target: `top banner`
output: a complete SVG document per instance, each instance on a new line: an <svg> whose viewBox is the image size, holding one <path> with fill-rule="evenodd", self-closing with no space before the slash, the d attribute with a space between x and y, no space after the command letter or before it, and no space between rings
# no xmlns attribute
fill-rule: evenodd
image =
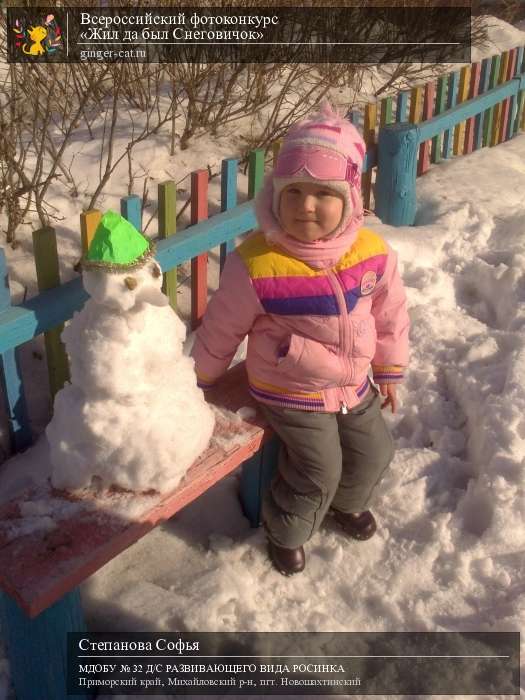
<svg viewBox="0 0 525 700"><path fill-rule="evenodd" d="M471 33L470 7L384 7L378 8L318 7L298 8L232 7L56 8L10 8L8 12L8 62L55 63L95 62L184 63L382 63L416 62L435 63L449 62L470 63Z"/></svg>

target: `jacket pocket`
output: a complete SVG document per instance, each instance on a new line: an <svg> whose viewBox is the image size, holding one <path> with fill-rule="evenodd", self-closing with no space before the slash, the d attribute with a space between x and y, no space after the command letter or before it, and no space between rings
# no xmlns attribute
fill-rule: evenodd
<svg viewBox="0 0 525 700"><path fill-rule="evenodd" d="M291 333L289 340L288 350L284 356L277 361L277 371L291 380L300 382L309 387L322 388L339 385L344 373L342 359L334 350L320 342Z"/></svg>
<svg viewBox="0 0 525 700"><path fill-rule="evenodd" d="M303 353L306 339L302 336L292 334L288 340L281 343L277 353L278 358L277 361L279 368L284 369L290 366L292 366L298 363Z"/></svg>
<svg viewBox="0 0 525 700"><path fill-rule="evenodd" d="M371 317L366 318L356 319L351 321L352 326L353 338L351 356L355 358L364 358L371 360L375 354L376 342L377 338L374 319Z"/></svg>

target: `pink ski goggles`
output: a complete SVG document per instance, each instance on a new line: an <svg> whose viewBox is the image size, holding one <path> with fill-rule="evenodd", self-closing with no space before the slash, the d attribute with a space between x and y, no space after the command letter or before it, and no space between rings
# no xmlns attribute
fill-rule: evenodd
<svg viewBox="0 0 525 700"><path fill-rule="evenodd" d="M359 166L349 158L329 149L309 145L298 145L285 148L279 154L273 176L286 178L292 177L301 171L305 172L314 179L344 181L348 182L352 187L359 186L360 176Z"/></svg>

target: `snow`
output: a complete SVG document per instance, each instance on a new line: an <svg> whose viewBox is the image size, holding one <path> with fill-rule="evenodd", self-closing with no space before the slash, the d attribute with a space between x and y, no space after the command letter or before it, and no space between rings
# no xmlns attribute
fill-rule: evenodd
<svg viewBox="0 0 525 700"><path fill-rule="evenodd" d="M237 474L224 479L188 507L118 556L82 585L81 592L91 631L117 631L220 631L500 631L525 629L525 593L523 583L523 551L525 547L525 507L524 488L525 442L525 134L521 134L508 143L439 164L418 180L418 213L415 227L392 228L371 217L365 223L382 234L397 251L409 301L412 325L410 370L399 392L400 408L394 416L386 414L398 447L393 464L379 488L374 510L379 523L378 534L366 543L348 541L330 518L307 546L306 572L289 580L274 571L267 558L263 531L251 530L239 507ZM43 435L35 447L0 467L0 492L6 501L19 489L42 481L50 471L49 448ZM30 411L36 426L44 427L49 417L45 365L31 354L42 346L39 339L23 348L23 368L31 377ZM63 273L79 258L75 203L65 198L59 205L65 220L58 229ZM214 138L200 140L198 153L190 147L183 155L188 172L234 153L234 141L224 140L216 151ZM32 260L23 248L7 252L13 291L34 290ZM493 19L497 29L486 55L524 43L525 33ZM172 166L161 145L141 154L143 166L149 168L149 156L161 179ZM0 647L0 699L9 698L9 667ZM38 496L24 507L45 524L48 511ZM212 182L211 203L218 205L218 187ZM102 207L118 206L116 198L108 195Z"/></svg>

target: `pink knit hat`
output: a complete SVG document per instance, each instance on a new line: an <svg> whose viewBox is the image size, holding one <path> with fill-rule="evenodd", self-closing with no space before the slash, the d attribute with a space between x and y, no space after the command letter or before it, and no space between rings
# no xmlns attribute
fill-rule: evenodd
<svg viewBox="0 0 525 700"><path fill-rule="evenodd" d="M328 238L334 238L350 228L357 229L363 224L363 207L360 189L362 167L366 147L362 137L354 126L347 120L340 117L332 108L327 101L321 105L320 112L311 115L308 119L293 126L284 138L274 170L267 176L263 192L258 195L255 209L259 224L265 233L270 233L279 225L279 200L283 188L294 182L319 182L343 195L344 207L341 222Z"/></svg>

